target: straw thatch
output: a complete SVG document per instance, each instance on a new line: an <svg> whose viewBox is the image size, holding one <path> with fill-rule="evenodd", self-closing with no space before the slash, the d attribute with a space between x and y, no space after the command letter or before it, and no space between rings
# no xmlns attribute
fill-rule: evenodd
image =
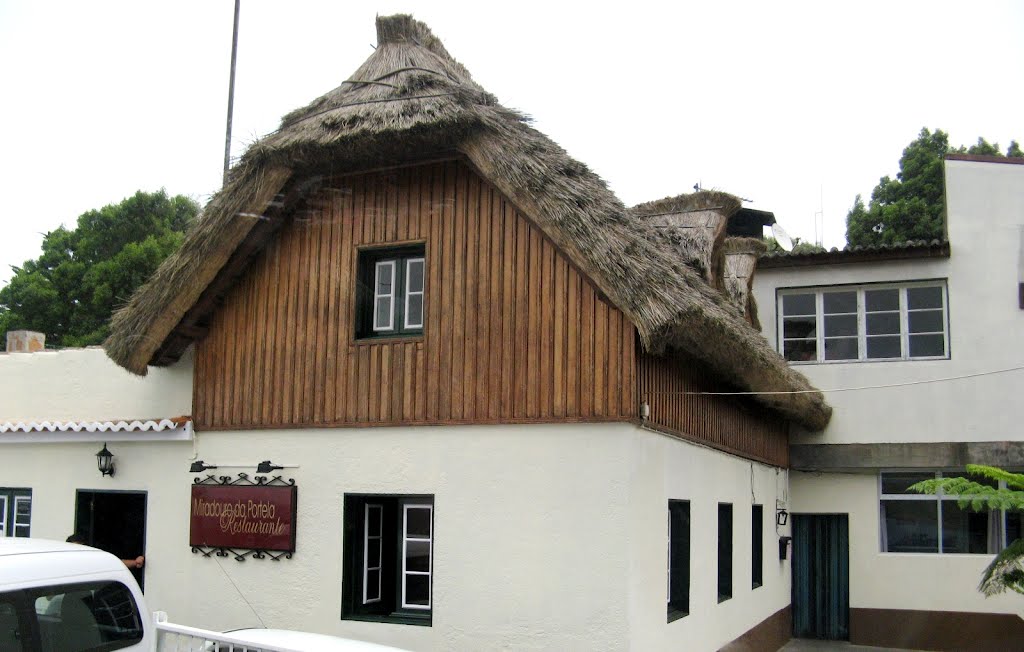
<svg viewBox="0 0 1024 652"><path fill-rule="evenodd" d="M447 52L426 26L408 16L390 16L377 20L378 47L358 70L338 88L285 117L279 129L250 147L234 171L231 183L211 200L197 229L187 237L180 251L115 316L105 350L116 363L140 375L201 290L216 277L216 261L224 260L238 244L249 220L238 213L260 213L256 206L267 197L252 186L285 186L282 176L291 170L294 179L417 160L442 152L458 152L526 214L637 328L643 345L655 354L674 346L705 362L725 379L743 389L756 392L802 392L758 395L757 399L811 429L822 429L830 417L830 408L801 375L793 371L741 317L732 304L684 261L653 241L599 177L529 125L523 115L501 107ZM215 260L209 264L197 265L205 256Z"/></svg>
<svg viewBox="0 0 1024 652"><path fill-rule="evenodd" d="M649 230L648 237L657 243L663 244L674 250L683 262L699 272L707 282L721 289L723 262L721 246L724 240L729 219L740 207L740 200L732 195L715 191L701 191L692 194L670 197L634 206L628 211Z"/></svg>
<svg viewBox="0 0 1024 652"><path fill-rule="evenodd" d="M760 324L757 313L757 305L752 293L753 278L759 255L768 249L764 240L753 238L730 238L725 239L723 250L724 255L723 290L727 298L742 311L747 321L755 328L760 330Z"/></svg>

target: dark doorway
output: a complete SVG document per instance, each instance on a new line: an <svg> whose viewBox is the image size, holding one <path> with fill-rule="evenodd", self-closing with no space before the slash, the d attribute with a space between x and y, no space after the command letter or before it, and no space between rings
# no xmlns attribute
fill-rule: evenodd
<svg viewBox="0 0 1024 652"><path fill-rule="evenodd" d="M792 602L794 637L835 640L849 640L849 568L848 515L793 515Z"/></svg>
<svg viewBox="0 0 1024 652"><path fill-rule="evenodd" d="M78 490L76 502L75 532L83 537L86 544L108 552L122 559L132 559L145 554L146 493L125 491L98 491ZM144 569L131 569L140 586L144 588Z"/></svg>

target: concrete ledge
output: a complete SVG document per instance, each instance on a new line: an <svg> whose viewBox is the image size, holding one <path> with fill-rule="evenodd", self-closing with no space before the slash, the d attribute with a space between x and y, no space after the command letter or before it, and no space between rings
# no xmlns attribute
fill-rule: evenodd
<svg viewBox="0 0 1024 652"><path fill-rule="evenodd" d="M790 447L790 462L792 470L805 471L847 470L891 468L962 468L968 464L983 464L1004 467L1015 467L1024 466L1024 441L992 441L986 442L887 443L869 444L824 444L794 445Z"/></svg>

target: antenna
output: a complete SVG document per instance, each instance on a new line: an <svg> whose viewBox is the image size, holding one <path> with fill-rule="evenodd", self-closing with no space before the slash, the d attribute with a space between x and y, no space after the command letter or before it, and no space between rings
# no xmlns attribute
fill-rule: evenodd
<svg viewBox="0 0 1024 652"><path fill-rule="evenodd" d="M815 243L819 246L823 246L824 228L823 194L823 184L821 184L819 188L819 210L814 214L815 225Z"/></svg>
<svg viewBox="0 0 1024 652"><path fill-rule="evenodd" d="M792 251L794 245L792 240L783 227L777 222L771 226L773 235L781 248L787 252Z"/></svg>

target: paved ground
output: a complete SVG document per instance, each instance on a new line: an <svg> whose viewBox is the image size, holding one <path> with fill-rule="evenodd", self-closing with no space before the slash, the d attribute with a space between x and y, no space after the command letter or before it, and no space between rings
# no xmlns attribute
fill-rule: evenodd
<svg viewBox="0 0 1024 652"><path fill-rule="evenodd" d="M908 652L901 649L853 645L845 641L828 641L808 639L793 639L778 651L780 652Z"/></svg>

